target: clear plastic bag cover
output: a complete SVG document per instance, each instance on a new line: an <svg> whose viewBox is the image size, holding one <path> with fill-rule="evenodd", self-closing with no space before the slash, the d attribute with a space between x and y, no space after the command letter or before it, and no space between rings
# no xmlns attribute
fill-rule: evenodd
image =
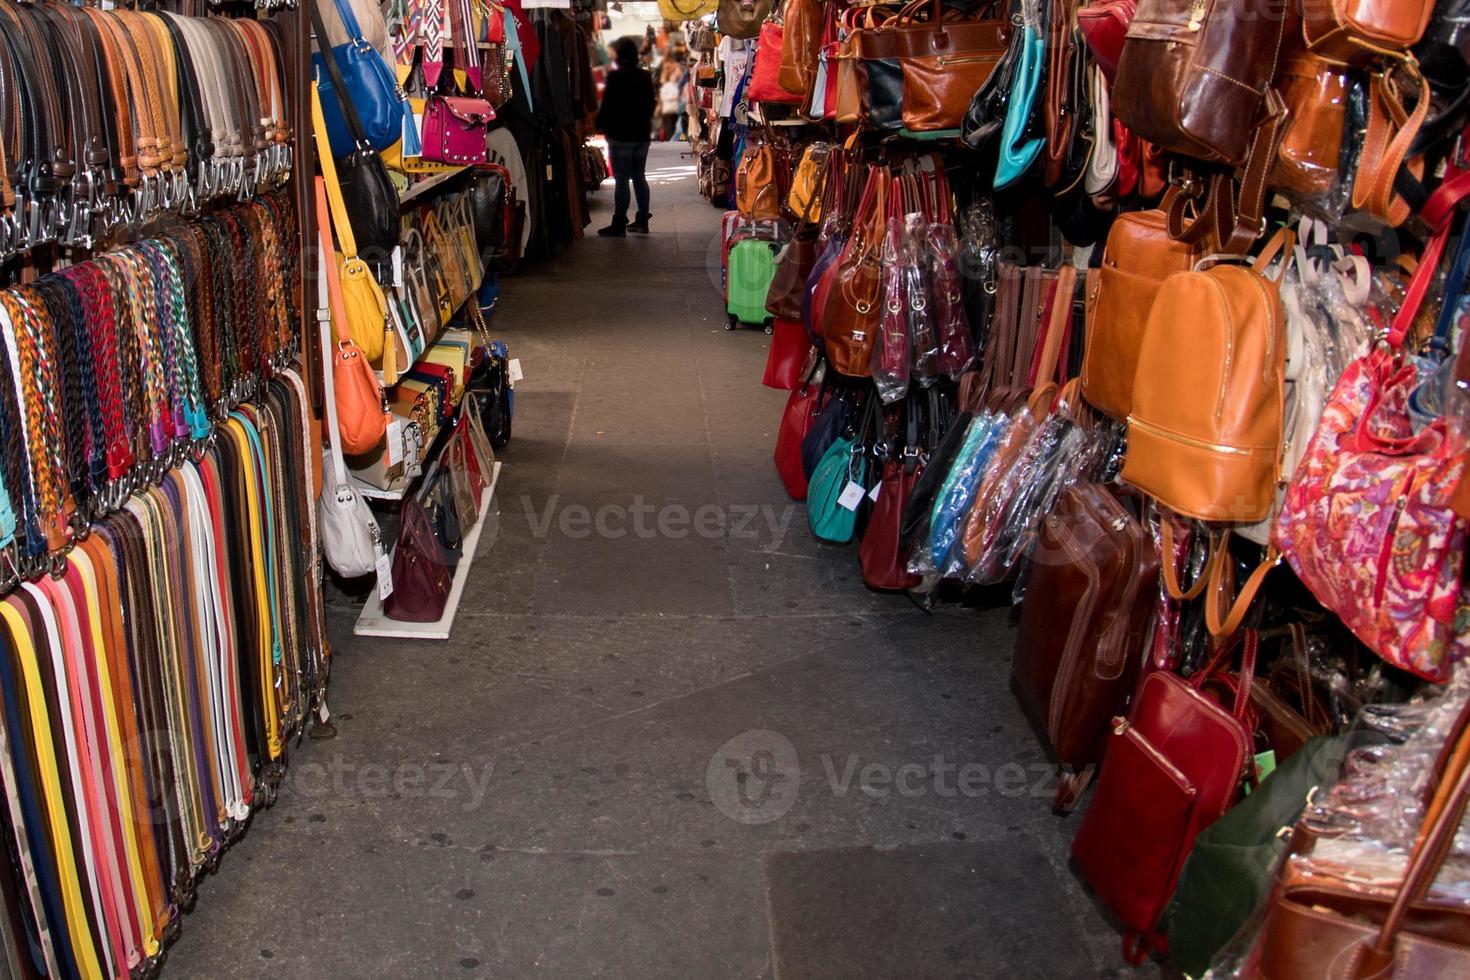
<svg viewBox="0 0 1470 980"><path fill-rule="evenodd" d="M903 241L903 278L907 300L910 331L913 345L912 378L923 387L930 387L939 377L938 361L939 347L933 316L934 312L928 263L924 261L927 235L927 223L924 214L915 212L905 215Z"/></svg>
<svg viewBox="0 0 1470 980"><path fill-rule="evenodd" d="M954 227L947 223L930 223L927 229L927 253L930 265L932 293L934 297L934 326L938 347L938 361L940 372L955 380L972 362L975 352L971 342L970 327L965 314L959 263L960 244Z"/></svg>
<svg viewBox="0 0 1470 980"><path fill-rule="evenodd" d="M892 404L904 398L909 388L909 368L912 357L908 318L906 314L906 298L902 272L903 234L899 218L890 217L887 223L881 256L882 266L882 310L879 327L878 350L872 360L872 374L881 399L886 404Z"/></svg>
<svg viewBox="0 0 1470 980"><path fill-rule="evenodd" d="M929 532L915 549L909 560L909 571L922 575L938 574L955 539L956 509L964 494L973 492L973 479L981 452L997 423L998 417L986 411L977 415L971 420L961 447L936 497L932 512ZM945 515L949 515L946 527Z"/></svg>

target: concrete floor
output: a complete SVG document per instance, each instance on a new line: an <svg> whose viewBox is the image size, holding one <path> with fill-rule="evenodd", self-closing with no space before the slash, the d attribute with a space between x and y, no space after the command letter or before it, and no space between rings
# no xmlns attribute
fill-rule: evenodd
<svg viewBox="0 0 1470 980"><path fill-rule="evenodd" d="M591 238L507 283L493 330L523 362L513 442L503 453L499 523L482 544L451 641L404 643L352 638L353 609L334 610L335 661L330 694L340 736L295 747L283 793L207 881L164 970L175 977L840 978L1120 976L1117 936L1066 863L1072 824L1050 814L1045 753L1010 691L1008 610L944 607L932 616L862 586L854 550L815 545L769 463L784 394L759 385L768 339L758 331L726 332L719 291L719 213L697 197L691 161L657 143L650 158L655 233L622 241ZM611 184L596 194L594 222L608 219Z"/></svg>

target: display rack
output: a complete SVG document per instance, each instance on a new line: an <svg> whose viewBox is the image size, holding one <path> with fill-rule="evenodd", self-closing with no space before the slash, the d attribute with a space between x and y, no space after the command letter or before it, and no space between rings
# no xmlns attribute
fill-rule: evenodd
<svg viewBox="0 0 1470 980"><path fill-rule="evenodd" d="M384 612L382 602L375 588L367 601L354 627L354 635L361 636L424 639L449 639L466 581L474 562L485 524L493 517L498 520L498 503L494 495L502 466L498 460L492 466L489 484L481 493L478 519L463 537L462 555L456 568L451 588L442 617L435 622L405 622L391 619Z"/></svg>

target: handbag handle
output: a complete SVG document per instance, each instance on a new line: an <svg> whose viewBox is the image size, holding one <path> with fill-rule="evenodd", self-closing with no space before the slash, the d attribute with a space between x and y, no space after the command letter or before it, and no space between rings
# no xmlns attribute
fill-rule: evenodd
<svg viewBox="0 0 1470 980"><path fill-rule="evenodd" d="M1259 636L1256 630L1247 630L1218 647L1215 653L1203 668L1191 675L1188 681L1197 691L1213 676L1229 677L1221 669L1234 658L1236 647L1243 646L1237 681L1228 682L1234 693L1234 702L1231 713L1237 720L1246 725L1248 731L1256 727L1248 722L1251 711L1250 694L1255 678L1255 670L1259 645Z"/></svg>
<svg viewBox="0 0 1470 980"><path fill-rule="evenodd" d="M314 134L333 225L344 255L350 259L356 259L358 251L338 179L335 161L330 148L323 116L318 85L313 81L311 97Z"/></svg>
<svg viewBox="0 0 1470 980"><path fill-rule="evenodd" d="M1451 756L1453 764L1445 774L1426 813L1409 858L1406 872L1387 914L1374 938L1363 942L1353 953L1344 977L1365 978L1390 975L1396 956L1397 939L1411 906L1421 901L1427 894L1453 847L1455 838L1470 804L1470 740L1466 736L1462 721L1470 710L1468 703L1461 712L1454 729L1458 735Z"/></svg>
<svg viewBox="0 0 1470 980"><path fill-rule="evenodd" d="M1395 348L1401 347L1410 330L1435 279L1438 267L1446 248L1453 224L1452 220L1459 206L1470 194L1470 171L1464 171L1448 179L1431 196L1420 215L1434 232L1422 255L1399 311L1394 319L1387 338L1389 345Z"/></svg>

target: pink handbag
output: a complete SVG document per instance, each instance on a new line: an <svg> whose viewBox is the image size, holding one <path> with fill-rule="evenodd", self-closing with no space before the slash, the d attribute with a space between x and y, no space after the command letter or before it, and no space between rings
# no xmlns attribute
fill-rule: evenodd
<svg viewBox="0 0 1470 980"><path fill-rule="evenodd" d="M425 106L422 132L423 160L454 165L472 165L484 163L487 159L486 144L488 124L497 117L491 104L482 98L434 95L429 97Z"/></svg>
<svg viewBox="0 0 1470 980"><path fill-rule="evenodd" d="M1414 435L1407 404L1418 378L1414 366L1403 360L1400 349L1442 257L1456 202L1470 192L1469 173L1446 183L1422 212L1426 222L1439 231L1428 246L1384 346L1351 363L1331 394L1321 422L1292 478L1272 541L1315 596L1385 661L1434 682L1447 681L1452 665L1470 652L1470 595L1462 584L1468 524L1451 509L1451 498L1470 461L1470 444L1460 426L1441 417Z"/></svg>

